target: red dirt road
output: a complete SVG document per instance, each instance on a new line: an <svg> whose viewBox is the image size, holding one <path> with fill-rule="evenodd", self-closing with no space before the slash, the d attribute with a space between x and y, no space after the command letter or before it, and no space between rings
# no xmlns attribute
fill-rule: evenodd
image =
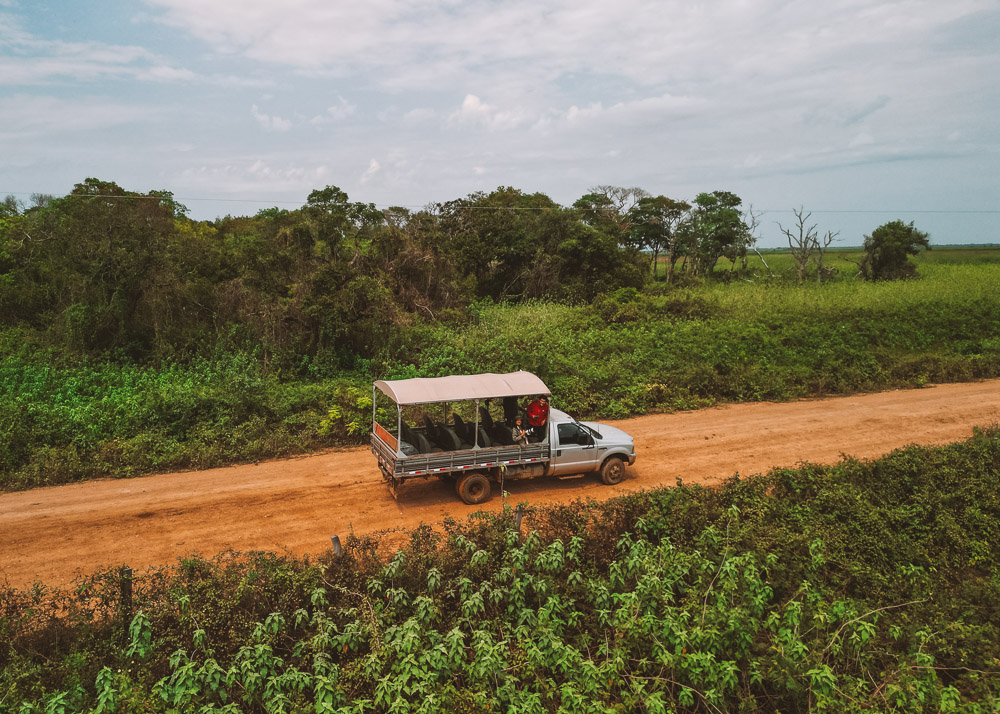
<svg viewBox="0 0 1000 714"><path fill-rule="evenodd" d="M460 520L478 508L461 504L450 487L436 480L411 482L403 486L398 502L392 499L367 448L353 448L264 463L122 480L105 480L0 495L0 581L20 587L39 581L52 585L68 585L74 576L106 566L128 564L134 569L169 563L195 552L210 556L225 549L287 551L295 554L318 553L329 547L331 534L363 533L440 522L448 515ZM628 491L674 484L678 476L690 483L714 484L737 472L746 475L806 461L834 464L842 454L872 458L908 444L941 444L970 437L973 427L1000 423L1000 379L974 383L938 385L930 388L796 402L739 404L691 412L639 417L614 423L635 436L638 459L621 485L607 488L593 475L571 480L542 479L507 483L512 500L539 504L568 502L578 498L605 498ZM495 495L484 507L498 511L502 501Z"/></svg>

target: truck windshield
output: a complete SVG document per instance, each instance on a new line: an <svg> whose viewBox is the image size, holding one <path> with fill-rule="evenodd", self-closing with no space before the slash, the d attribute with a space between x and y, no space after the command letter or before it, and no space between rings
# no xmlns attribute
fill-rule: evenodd
<svg viewBox="0 0 1000 714"><path fill-rule="evenodd" d="M578 421L574 422L583 429L588 432L596 438L601 439L603 438L601 434L594 429Z"/></svg>

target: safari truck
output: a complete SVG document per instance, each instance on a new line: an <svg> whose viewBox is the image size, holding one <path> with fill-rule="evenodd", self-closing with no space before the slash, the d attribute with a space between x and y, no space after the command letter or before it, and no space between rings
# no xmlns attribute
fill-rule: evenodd
<svg viewBox="0 0 1000 714"><path fill-rule="evenodd" d="M615 427L593 422L580 422L556 408L549 408L546 423L536 427L525 443L516 444L511 429L519 416L527 426L526 403L551 394L540 378L524 371L502 374L484 374L377 381L373 383L371 450L394 498L400 485L411 479L437 477L454 483L458 496L470 506L488 500L493 483L544 476L571 477L597 471L605 484L617 484L624 478L626 464L633 464L636 457L632 437Z"/></svg>

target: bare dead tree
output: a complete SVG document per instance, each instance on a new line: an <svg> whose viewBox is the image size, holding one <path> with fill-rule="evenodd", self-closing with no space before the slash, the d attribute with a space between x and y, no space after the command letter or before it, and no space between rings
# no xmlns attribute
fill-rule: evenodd
<svg viewBox="0 0 1000 714"><path fill-rule="evenodd" d="M815 260L817 267L817 283L821 283L823 278L824 272L823 262L825 254L829 247L835 240L840 231L835 232L827 231L821 238L817 238L815 246ZM837 272L832 267L828 271Z"/></svg>
<svg viewBox="0 0 1000 714"><path fill-rule="evenodd" d="M598 185L590 189L591 193L602 195L606 197L620 215L625 215L638 201L651 195L648 191L638 187L620 187L609 185Z"/></svg>
<svg viewBox="0 0 1000 714"><path fill-rule="evenodd" d="M599 185L589 188L592 194L602 196L607 200L611 210L606 212L605 216L613 223L622 235L626 234L631 226L630 214L633 208L640 200L651 196L650 192L638 187L618 187L610 185Z"/></svg>
<svg viewBox="0 0 1000 714"><path fill-rule="evenodd" d="M746 226L748 238L747 245L759 258L772 279L775 275L758 249L757 242L759 237L757 233L760 226L760 218L762 214L755 212L751 203L747 209L743 216L743 221ZM746 257L744 256L743 270L746 271Z"/></svg>
<svg viewBox="0 0 1000 714"><path fill-rule="evenodd" d="M788 241L789 247L796 264L796 274L799 284L804 281L807 265L818 244L818 235L815 224L807 225L812 213L806 213L803 208L791 209L796 219L796 225L786 229L780 222L776 223Z"/></svg>
<svg viewBox="0 0 1000 714"><path fill-rule="evenodd" d="M31 207L40 208L47 207L56 197L50 194L32 193L30 197Z"/></svg>
<svg viewBox="0 0 1000 714"><path fill-rule="evenodd" d="M14 195L9 194L2 200L0 200L0 218L5 217L16 216L24 212L24 206L23 202L18 200Z"/></svg>

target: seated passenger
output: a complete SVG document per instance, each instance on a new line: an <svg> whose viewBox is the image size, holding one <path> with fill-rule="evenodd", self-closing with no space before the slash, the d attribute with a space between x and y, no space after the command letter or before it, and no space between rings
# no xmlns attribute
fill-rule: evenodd
<svg viewBox="0 0 1000 714"><path fill-rule="evenodd" d="M512 438L515 445L522 446L527 446L528 442L528 432L522 425L522 420L520 416L515 418L515 423L512 429Z"/></svg>

